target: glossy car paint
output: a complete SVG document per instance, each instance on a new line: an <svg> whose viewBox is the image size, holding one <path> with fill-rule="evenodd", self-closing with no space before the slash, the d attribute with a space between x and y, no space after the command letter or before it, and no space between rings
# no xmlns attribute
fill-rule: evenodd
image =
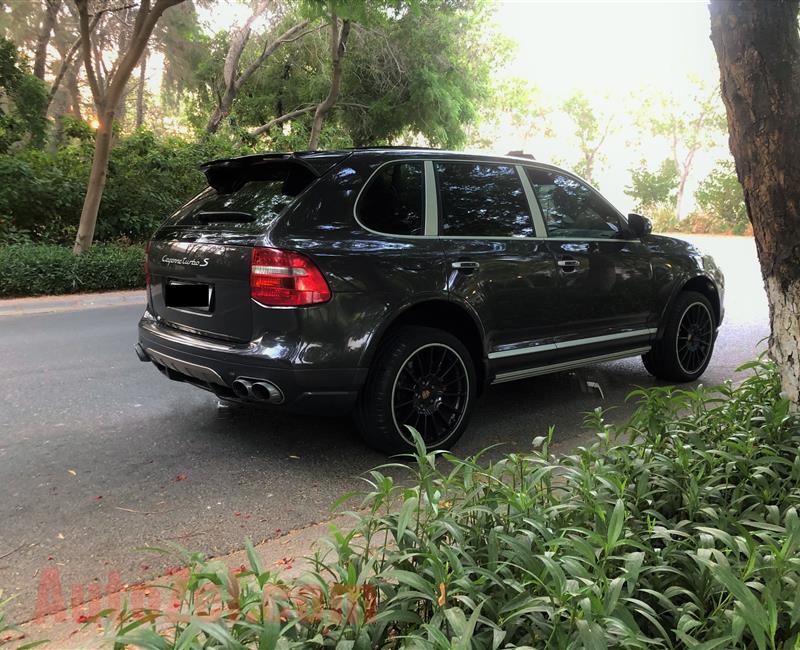
<svg viewBox="0 0 800 650"><path fill-rule="evenodd" d="M281 164L302 165L319 175L280 216L259 230L250 226L240 228L176 227L168 221L153 236L149 259L151 279L147 310L139 326L141 347L217 371L223 383L206 383L162 367L171 378L193 383L232 399L230 385L236 377L272 380L286 395L282 407L300 411L343 412L353 406L384 333L408 310L421 305L448 305L477 334L481 346L476 364L484 384L540 369L613 355L640 354L660 335L663 317L680 289L694 282L709 294L721 323L723 279L713 261L685 242L651 234L640 239L627 232L621 240L495 239L399 236L373 232L358 223L355 208L357 197L375 170L388 161L441 159L490 162L555 169L526 159L498 158L422 149L372 149L341 152L313 152L281 158ZM325 304L296 308L264 307L249 299L249 262L252 246L266 246L303 252L320 268L330 287L333 298ZM213 286L213 314L166 307L162 289L168 279L191 281L199 278ZM207 175L222 166L236 170L264 156L211 163ZM479 269L455 269L452 263L466 260L479 262ZM557 265L560 259L576 259L579 266L566 269ZM187 264L169 263L174 259L187 260ZM454 324L442 321L444 330Z"/></svg>

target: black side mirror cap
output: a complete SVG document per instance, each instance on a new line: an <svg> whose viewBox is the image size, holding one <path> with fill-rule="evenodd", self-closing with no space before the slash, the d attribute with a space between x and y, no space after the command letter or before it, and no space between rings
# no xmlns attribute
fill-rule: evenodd
<svg viewBox="0 0 800 650"><path fill-rule="evenodd" d="M641 215L634 213L630 213L628 216L628 223L630 230L635 236L640 238L651 234L652 230L652 223L650 219Z"/></svg>

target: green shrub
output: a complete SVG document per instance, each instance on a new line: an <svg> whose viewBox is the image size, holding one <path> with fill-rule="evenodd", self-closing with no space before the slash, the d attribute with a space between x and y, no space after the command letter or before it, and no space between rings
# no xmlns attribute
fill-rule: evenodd
<svg viewBox="0 0 800 650"><path fill-rule="evenodd" d="M138 131L131 135L120 138L111 153L107 181L99 211L95 236L98 241L110 241L122 237L139 242L145 241L163 220L205 186L205 179L197 166L204 161L246 153L221 138L208 138L193 143L177 137L162 137L147 131ZM76 233L84 198L93 155L92 137L66 119L65 130L73 135L68 144L54 152L28 149L0 156L0 242L8 241L3 232L26 232L34 241L71 244Z"/></svg>
<svg viewBox="0 0 800 650"><path fill-rule="evenodd" d="M88 253L78 256L73 255L70 248L56 245L36 244L0 245L0 297L102 291L144 287L145 281L143 268L144 250L141 246L113 244L97 244Z"/></svg>
<svg viewBox="0 0 800 650"><path fill-rule="evenodd" d="M535 439L531 453L510 454L498 462L427 452L419 441L414 467L395 464L371 472L351 532L333 531L330 554L314 557L314 570L298 581L283 581L278 573L263 569L249 546L250 567L230 572L220 563L189 555L190 575L172 587L180 611L124 610L114 616L117 643L146 648L334 647L339 648L704 648L796 648L800 633L800 425L779 395L779 380L771 362L748 364L756 373L741 385L691 391L659 388L634 392L640 403L632 419L621 428L605 423L600 409L588 418L600 439L591 447L557 459L548 453L550 436ZM408 482L392 478L397 471L407 472Z"/></svg>

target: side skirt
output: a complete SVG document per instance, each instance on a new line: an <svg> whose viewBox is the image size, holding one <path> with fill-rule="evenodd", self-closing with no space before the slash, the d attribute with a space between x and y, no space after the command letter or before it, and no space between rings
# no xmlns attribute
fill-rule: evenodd
<svg viewBox="0 0 800 650"><path fill-rule="evenodd" d="M640 355L649 351L652 346L639 347L614 353L601 355L548 365L535 367L497 374L491 384L503 383L511 381L568 370L596 363L621 359Z"/></svg>

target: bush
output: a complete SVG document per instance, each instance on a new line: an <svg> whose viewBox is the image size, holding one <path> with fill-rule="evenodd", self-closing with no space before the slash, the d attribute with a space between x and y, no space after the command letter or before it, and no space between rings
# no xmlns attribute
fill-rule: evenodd
<svg viewBox="0 0 800 650"><path fill-rule="evenodd" d="M0 245L0 296L7 297L130 289L144 287L145 281L143 268L144 250L142 246L113 244L97 244L89 252L76 257L69 248L56 245L36 244Z"/></svg>
<svg viewBox="0 0 800 650"><path fill-rule="evenodd" d="M407 473L411 481L399 483L383 469L371 471L352 532L333 531L330 556L316 555L313 572L291 583L261 566L249 547L250 566L236 572L192 554L189 575L172 587L180 611L125 610L115 615L117 642L143 648L207 647L466 648L679 648L795 648L800 638L800 517L800 425L780 396L776 367L767 361L748 364L756 373L741 385L691 391L659 388L634 392L641 402L631 420L621 428L605 423L599 409L588 418L600 441L559 459L548 454L549 436L535 439L532 453L511 454L496 463L426 451L419 440L415 466L389 465Z"/></svg>
<svg viewBox="0 0 800 650"><path fill-rule="evenodd" d="M111 154L107 181L100 207L95 236L98 241L109 241L122 237L139 242L145 241L163 220L205 186L205 179L197 166L207 160L246 153L220 138L208 138L194 143L175 137L160 137L148 131L138 131L119 140ZM85 194L93 155L93 137L66 118L65 131L73 135L69 143L54 153L29 148L9 155L0 155L0 243L11 241L10 233L26 233L34 241L71 244L75 237Z"/></svg>

